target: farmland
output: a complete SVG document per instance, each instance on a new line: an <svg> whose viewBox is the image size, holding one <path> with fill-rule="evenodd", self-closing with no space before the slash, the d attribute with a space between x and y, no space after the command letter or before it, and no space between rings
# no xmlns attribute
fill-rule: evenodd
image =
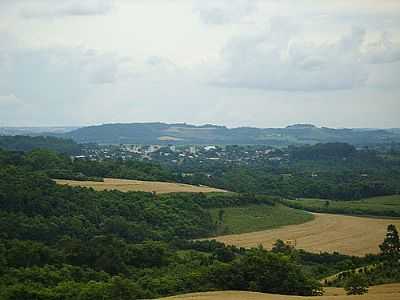
<svg viewBox="0 0 400 300"><path fill-rule="evenodd" d="M382 242L388 224L394 224L400 228L400 219L383 219L360 217L326 214L315 214L315 219L309 222L298 225L291 225L275 229L239 234L220 236L215 239L218 241L242 247L254 247L261 244L267 249L270 249L277 239L288 240L295 240L297 244L296 248L316 253L323 252L332 252L336 251L344 254L351 255L362 256L369 253L379 253L378 245Z"/></svg>
<svg viewBox="0 0 400 300"><path fill-rule="evenodd" d="M308 199L286 200L285 203L292 207L317 212L326 212L347 214L360 215L368 215L383 216L400 217L400 195L392 195L390 196L373 197L355 201L337 201L318 199Z"/></svg>
<svg viewBox="0 0 400 300"><path fill-rule="evenodd" d="M163 193L190 192L197 193L204 192L202 193L215 192L226 192L223 190L209 187L205 186L197 186L185 184L153 181L128 180L126 179L104 178L104 182L90 181L86 181L64 180L59 179L55 180L57 184L76 186L91 188L98 191L111 190L118 190L124 192L133 191L154 192L162 194Z"/></svg>
<svg viewBox="0 0 400 300"><path fill-rule="evenodd" d="M195 293L164 298L162 299L169 300L221 300L219 299L228 300L238 299L251 300L304 300L309 299L332 300L350 300L354 299L365 300L379 300L383 299L388 300L397 300L400 296L400 284L385 284L387 285L382 285L370 287L369 293L361 296L347 296L342 288L325 288L325 296L315 297L287 296L286 295L268 294L252 292L236 291L221 291L201 293Z"/></svg>
<svg viewBox="0 0 400 300"><path fill-rule="evenodd" d="M238 233L243 233L256 231L275 228L286 225L299 224L312 220L314 218L312 214L299 210L294 209L281 205L247 205L249 206L223 208L223 217L222 224L220 224L220 232L225 234ZM221 209L212 209L211 214L214 221L218 221L218 216Z"/></svg>

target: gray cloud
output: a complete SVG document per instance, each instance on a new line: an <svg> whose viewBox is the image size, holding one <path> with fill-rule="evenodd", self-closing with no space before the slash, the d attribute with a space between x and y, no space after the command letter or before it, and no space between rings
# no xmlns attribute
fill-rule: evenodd
<svg viewBox="0 0 400 300"><path fill-rule="evenodd" d="M367 44L364 51L363 55L363 59L368 63L374 64L387 63L391 63L400 60L400 45L398 42L397 44L392 41L389 34L387 32L383 32L378 40L372 43Z"/></svg>
<svg viewBox="0 0 400 300"><path fill-rule="evenodd" d="M24 5L20 11L21 15L26 18L60 17L71 16L79 16L100 15L104 15L109 13L113 8L113 0L87 0L83 1L77 0L53 1L46 1L34 1Z"/></svg>
<svg viewBox="0 0 400 300"><path fill-rule="evenodd" d="M246 0L220 0L212 1L196 0L194 6L194 10L200 17L200 18L204 23L209 24L219 25L223 24L240 22L241 20L255 11L257 6L257 0L250 1Z"/></svg>
<svg viewBox="0 0 400 300"><path fill-rule="evenodd" d="M367 69L359 62L360 47L365 33L360 29L354 29L339 40L330 43L316 44L295 38L296 31L292 31L292 26L282 26L282 19L272 24L269 30L252 37L243 37L232 41L224 50L222 55L223 67L214 83L220 85L231 87L256 88L260 89L271 90L304 91L322 90L349 89L363 85L368 77Z"/></svg>

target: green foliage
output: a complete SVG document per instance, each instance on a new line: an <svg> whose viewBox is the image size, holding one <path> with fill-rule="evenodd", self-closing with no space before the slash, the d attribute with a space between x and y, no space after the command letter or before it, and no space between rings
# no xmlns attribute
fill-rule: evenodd
<svg viewBox="0 0 400 300"><path fill-rule="evenodd" d="M231 289L248 290L262 292L283 293L301 295L313 295L319 287L317 283L303 275L299 267L290 261L288 257L277 254L269 253L261 249L253 249L245 256L229 265L221 264L214 266L211 270L209 276L211 281L217 283L217 285L222 286L226 289Z"/></svg>
<svg viewBox="0 0 400 300"><path fill-rule="evenodd" d="M364 275L360 274L352 274L346 281L344 288L347 294L350 295L360 295L364 294L368 292L368 283L367 279Z"/></svg>
<svg viewBox="0 0 400 300"><path fill-rule="evenodd" d="M157 196L150 193L109 191L99 192L89 189L56 185L41 169L53 168L52 163L61 164L68 161L43 150L37 150L25 155L15 157L13 153L1 152L0 187L0 299L132 299L157 297L179 293L233 288L225 282L233 275L238 288L257 291L281 292L293 294L311 294L319 286L312 278L302 272L301 268L293 258L282 255L273 255L264 250L246 250L209 241L193 242L185 240L212 235L215 231L215 225L208 209L214 207L220 209L218 199L229 207L252 203L262 203L266 206L275 208L273 199L265 196L249 196L234 194L218 195L173 194ZM277 279L267 277L277 271Z"/></svg>
<svg viewBox="0 0 400 300"><path fill-rule="evenodd" d="M35 137L25 136L0 136L0 149L2 148L7 150L20 151L30 151L34 149L46 149L54 151L59 153L63 153L73 155L79 154L81 150L81 146L69 139L64 139L46 136L39 136Z"/></svg>
<svg viewBox="0 0 400 300"><path fill-rule="evenodd" d="M387 233L385 238L382 244L379 246L381 251L381 255L392 264L400 265L400 241L398 232L396 226L392 224L390 224L387 229Z"/></svg>
<svg viewBox="0 0 400 300"><path fill-rule="evenodd" d="M392 195L390 196L385 196L369 198L353 201L336 201L320 199L307 199L285 200L283 202L284 204L297 209L305 210L315 212L334 213L356 215L370 215L381 216L400 217L400 195Z"/></svg>

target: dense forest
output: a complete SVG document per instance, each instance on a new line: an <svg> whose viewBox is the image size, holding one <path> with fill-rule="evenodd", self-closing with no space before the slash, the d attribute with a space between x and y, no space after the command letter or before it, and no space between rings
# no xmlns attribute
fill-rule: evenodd
<svg viewBox="0 0 400 300"><path fill-rule="evenodd" d="M215 226L207 209L221 204L216 195L211 196L186 194L156 196L150 193L133 192L125 193L114 191L99 192L89 189L58 186L39 168L14 165L10 163L15 157L15 153L3 152L0 175L0 237L1 265L0 294L3 299L92 299L101 294L104 299L131 299L205 290L237 288L248 290L266 291L293 294L313 294L318 288L317 282L302 271L298 263L283 255L271 253L261 249L246 250L211 242L190 243L183 240L206 236L213 233ZM242 205L249 202L273 203L271 199L253 198L233 194L221 196L221 202L227 206ZM264 272L264 277L254 276L259 272ZM287 281L286 285L281 285L281 281Z"/></svg>

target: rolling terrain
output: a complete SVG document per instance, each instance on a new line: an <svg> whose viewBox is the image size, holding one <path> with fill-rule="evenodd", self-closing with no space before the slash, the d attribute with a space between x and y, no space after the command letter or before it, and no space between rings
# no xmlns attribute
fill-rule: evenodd
<svg viewBox="0 0 400 300"><path fill-rule="evenodd" d="M129 144L216 144L261 144L275 146L281 146L293 144L311 144L331 142L344 142L356 145L366 145L400 141L400 135L395 131L380 129L363 130L359 129L337 129L322 127L318 127L308 124L300 124L288 126L285 128L264 128L246 127L230 128L223 126L209 124L198 126L182 123L173 124L161 123L118 123L84 127L57 135L59 136L72 139L80 143L86 143L90 142L110 144L118 144L122 143Z"/></svg>
<svg viewBox="0 0 400 300"><path fill-rule="evenodd" d="M262 293L238 291L222 291L199 293L195 293L164 298L166 300L232 300L236 299L253 300L305 300L309 299L330 300L351 300L355 299L364 300L395 300L400 299L400 284L387 284L383 285L375 286L369 288L368 294L353 296L347 296L342 288L325 288L325 295L323 296L312 297L292 296Z"/></svg>
<svg viewBox="0 0 400 300"><path fill-rule="evenodd" d="M126 179L104 178L104 182L90 181L86 181L64 180L59 179L55 180L57 184L61 184L65 185L85 187L92 188L98 191L109 190L118 190L123 192L134 191L152 192L161 193L166 193L189 192L197 193L204 192L202 193L215 192L226 192L223 190L209 187L205 186L197 186L185 184L153 181L128 180Z"/></svg>
<svg viewBox="0 0 400 300"><path fill-rule="evenodd" d="M378 245L382 242L389 224L394 224L400 228L400 219L382 219L317 213L312 221L298 225L291 225L275 229L239 234L235 234L216 237L216 240L241 247L255 247L261 244L267 249L271 249L277 239L286 240L296 240L296 248L316 253L321 252L332 252L336 251L340 253L349 255L362 256L369 253L379 253Z"/></svg>

